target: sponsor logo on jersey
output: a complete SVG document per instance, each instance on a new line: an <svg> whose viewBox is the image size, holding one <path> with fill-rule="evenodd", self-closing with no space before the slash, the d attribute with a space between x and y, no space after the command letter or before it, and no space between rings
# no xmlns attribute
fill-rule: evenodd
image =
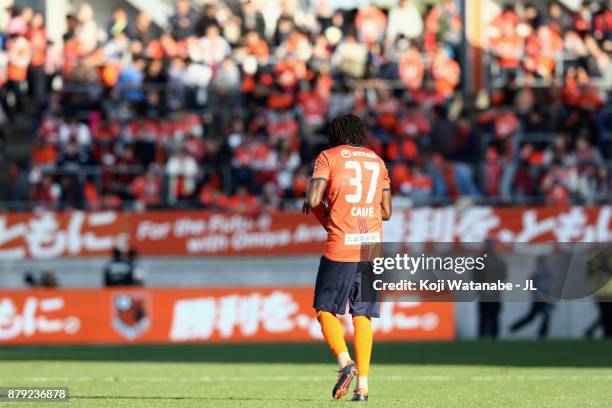
<svg viewBox="0 0 612 408"><path fill-rule="evenodd" d="M363 243L377 243L381 241L380 233L376 232L370 233L345 234L345 245L359 245Z"/></svg>

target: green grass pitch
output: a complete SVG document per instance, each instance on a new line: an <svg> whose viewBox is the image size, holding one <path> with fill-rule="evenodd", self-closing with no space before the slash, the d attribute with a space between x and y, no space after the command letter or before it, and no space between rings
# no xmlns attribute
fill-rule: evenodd
<svg viewBox="0 0 612 408"><path fill-rule="evenodd" d="M342 401L331 401L331 389L336 376L334 362L324 344L241 345L82 346L42 347L0 347L0 386L70 386L70 402L52 406L62 407L311 407L351 405L348 396ZM376 343L370 377L370 406L391 407L552 407L612 407L612 341L545 341L535 342ZM11 403L4 406L50 406L49 404Z"/></svg>

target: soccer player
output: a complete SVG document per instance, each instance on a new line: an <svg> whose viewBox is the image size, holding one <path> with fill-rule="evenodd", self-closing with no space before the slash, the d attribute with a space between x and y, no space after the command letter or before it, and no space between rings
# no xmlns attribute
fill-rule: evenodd
<svg viewBox="0 0 612 408"><path fill-rule="evenodd" d="M368 401L368 375L373 337L371 319L379 317L380 304L372 299L362 299L361 274L371 272L371 263L362 253L362 244L380 243L382 239L382 221L391 218L391 203L390 182L384 161L366 146L366 129L361 119L351 113L332 120L329 131L330 148L324 151L318 156L303 207L303 213L313 212L328 234L325 251L321 259L315 284L314 305L324 338L339 363L339 374L332 392L333 399L339 399L346 395L352 379L358 375L353 401ZM349 356L341 324L337 316L345 313L348 304L354 327L354 344L356 363Z"/></svg>

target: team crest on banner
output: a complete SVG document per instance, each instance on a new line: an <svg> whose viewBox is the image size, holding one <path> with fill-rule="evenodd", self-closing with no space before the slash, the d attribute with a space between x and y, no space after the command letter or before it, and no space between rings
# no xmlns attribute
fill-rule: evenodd
<svg viewBox="0 0 612 408"><path fill-rule="evenodd" d="M113 296L113 313L112 324L116 331L123 335L127 339L132 340L136 338L142 333L148 329L150 325L150 308L148 296L141 294L118 294Z"/></svg>

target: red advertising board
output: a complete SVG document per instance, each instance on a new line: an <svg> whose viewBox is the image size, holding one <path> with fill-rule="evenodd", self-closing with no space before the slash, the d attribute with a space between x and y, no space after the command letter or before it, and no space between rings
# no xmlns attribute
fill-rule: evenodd
<svg viewBox="0 0 612 408"><path fill-rule="evenodd" d="M37 290L0 292L0 344L114 344L137 343L229 342L305 342L322 340L321 332L312 307L312 288L177 289L140 289L107 290ZM374 319L374 330L377 341L436 340L453 340L455 333L454 307L452 303L411 301L381 303L381 319ZM348 316L343 322L348 337L352 328Z"/></svg>
<svg viewBox="0 0 612 408"><path fill-rule="evenodd" d="M107 255L113 246L120 244L130 245L146 256L181 255L267 255L271 253L285 255L322 253L326 233L313 216L287 212L268 213L255 216L197 211L175 211L169 212L124 213L118 212L16 213L0 214L0 259L44 259L74 256ZM488 237L495 237L504 242L609 242L612 238L612 207L524 208L471 207L460 211L454 207L424 208L396 211L391 221L384 223L384 240L398 242L481 242Z"/></svg>

